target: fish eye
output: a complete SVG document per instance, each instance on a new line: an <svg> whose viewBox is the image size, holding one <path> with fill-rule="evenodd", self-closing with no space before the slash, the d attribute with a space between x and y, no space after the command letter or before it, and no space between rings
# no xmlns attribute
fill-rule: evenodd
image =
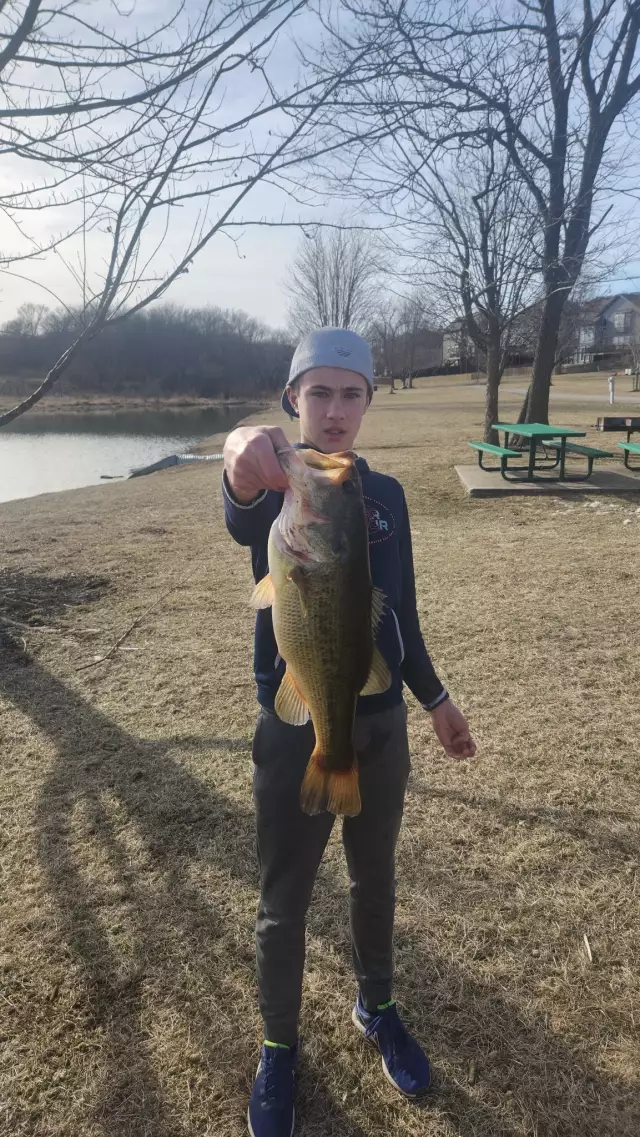
<svg viewBox="0 0 640 1137"><path fill-rule="evenodd" d="M349 478L342 483L342 488L344 493L355 493L356 488L353 482Z"/></svg>

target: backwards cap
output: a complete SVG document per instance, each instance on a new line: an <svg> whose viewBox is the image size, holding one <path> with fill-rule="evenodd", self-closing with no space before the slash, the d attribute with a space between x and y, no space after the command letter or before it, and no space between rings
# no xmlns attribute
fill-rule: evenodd
<svg viewBox="0 0 640 1137"><path fill-rule="evenodd" d="M350 329L327 327L311 331L300 343L293 356L288 382L290 383L314 367L334 367L362 374L373 394L373 361L370 347L365 339ZM299 417L290 402L285 388L281 401L284 412L294 417Z"/></svg>

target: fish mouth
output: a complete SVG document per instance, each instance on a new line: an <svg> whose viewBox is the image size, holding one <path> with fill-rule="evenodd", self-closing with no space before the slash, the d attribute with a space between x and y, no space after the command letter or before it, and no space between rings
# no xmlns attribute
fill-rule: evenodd
<svg viewBox="0 0 640 1137"><path fill-rule="evenodd" d="M303 483L307 478L310 470L314 471L314 476L321 481L327 481L335 485L341 484L350 474L355 462L356 455L354 451L344 451L326 454L311 447L307 448L288 447L277 451L278 460L289 481L292 488L297 484Z"/></svg>

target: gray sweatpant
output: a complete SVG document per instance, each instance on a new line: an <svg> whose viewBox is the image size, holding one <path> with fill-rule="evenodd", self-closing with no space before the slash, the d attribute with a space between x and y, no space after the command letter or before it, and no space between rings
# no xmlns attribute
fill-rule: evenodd
<svg viewBox="0 0 640 1137"><path fill-rule="evenodd" d="M299 806L300 787L314 743L313 726L295 727L282 722L274 712L260 709L253 742L254 784L261 890L256 929L259 999L266 1039L293 1046L297 1038L305 952L305 920L317 871L335 820L331 813L307 816ZM404 703L390 710L355 718L354 743L358 754L362 811L357 817L344 819L342 832L350 880L349 903L353 966L365 1006L372 1009L391 998L393 964L392 943L395 896L395 848L402 817L405 792L410 766Z"/></svg>

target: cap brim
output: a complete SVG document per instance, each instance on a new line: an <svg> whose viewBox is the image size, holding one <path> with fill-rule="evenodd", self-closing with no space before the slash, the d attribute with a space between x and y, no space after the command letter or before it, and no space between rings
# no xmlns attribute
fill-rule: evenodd
<svg viewBox="0 0 640 1137"><path fill-rule="evenodd" d="M288 395L286 387L281 397L281 406L285 413L294 418L298 418L299 416L290 401Z"/></svg>

